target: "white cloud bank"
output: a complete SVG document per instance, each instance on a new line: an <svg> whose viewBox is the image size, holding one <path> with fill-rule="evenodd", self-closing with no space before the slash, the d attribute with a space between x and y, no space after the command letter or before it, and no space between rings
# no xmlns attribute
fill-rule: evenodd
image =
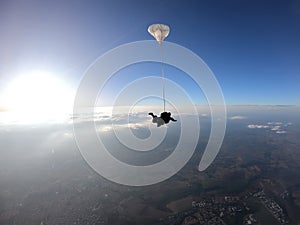
<svg viewBox="0 0 300 225"><path fill-rule="evenodd" d="M273 131L278 134L283 134L287 133L287 131L283 129L286 128L288 126L292 125L292 123L274 122L269 122L266 124L249 124L247 127L250 129L266 129L272 131Z"/></svg>

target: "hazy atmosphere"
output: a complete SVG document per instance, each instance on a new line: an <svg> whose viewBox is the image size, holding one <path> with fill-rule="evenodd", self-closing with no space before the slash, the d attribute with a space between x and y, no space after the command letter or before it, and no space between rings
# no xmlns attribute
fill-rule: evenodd
<svg viewBox="0 0 300 225"><path fill-rule="evenodd" d="M300 131L300 4L300 0L274 1L242 0L198 1L135 1L107 0L93 1L0 1L0 225L94 225L98 224L113 225L233 225L244 224L267 225L300 225L300 143L299 139Z"/></svg>

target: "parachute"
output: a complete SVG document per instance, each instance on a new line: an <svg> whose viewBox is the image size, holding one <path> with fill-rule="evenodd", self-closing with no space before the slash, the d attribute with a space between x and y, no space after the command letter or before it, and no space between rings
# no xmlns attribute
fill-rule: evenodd
<svg viewBox="0 0 300 225"><path fill-rule="evenodd" d="M170 30L169 26L168 26L164 24L153 24L148 27L148 32L161 44L165 38L169 35Z"/></svg>
<svg viewBox="0 0 300 225"><path fill-rule="evenodd" d="M164 113L165 111L165 90L164 73L164 66L162 48L162 43L165 38L169 35L170 30L169 26L168 26L164 24L153 24L148 27L148 32L157 40L161 47L161 56L162 74L162 94L164 105Z"/></svg>

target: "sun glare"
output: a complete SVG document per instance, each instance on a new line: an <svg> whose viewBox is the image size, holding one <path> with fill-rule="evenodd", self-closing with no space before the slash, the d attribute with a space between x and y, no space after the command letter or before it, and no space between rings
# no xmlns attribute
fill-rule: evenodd
<svg viewBox="0 0 300 225"><path fill-rule="evenodd" d="M18 119L29 121L35 121L43 119L54 119L64 113L70 112L73 102L73 94L70 87L55 75L45 71L33 71L28 73L25 73L15 78L12 82L8 84L6 89L2 95L2 103L5 108L16 113L22 118Z"/></svg>

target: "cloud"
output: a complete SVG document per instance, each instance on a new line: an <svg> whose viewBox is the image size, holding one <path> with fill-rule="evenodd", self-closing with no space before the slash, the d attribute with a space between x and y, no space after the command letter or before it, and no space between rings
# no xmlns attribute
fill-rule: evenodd
<svg viewBox="0 0 300 225"><path fill-rule="evenodd" d="M282 134L287 133L287 131L283 129L286 128L288 126L292 125L292 123L274 122L267 122L267 124L249 124L247 127L250 129L267 129L271 131L273 131L277 134Z"/></svg>
<svg viewBox="0 0 300 225"><path fill-rule="evenodd" d="M236 116L229 117L230 120L243 120L248 118L244 116L242 116L236 115Z"/></svg>
<svg viewBox="0 0 300 225"><path fill-rule="evenodd" d="M106 125L102 126L98 126L96 130L99 132L109 132L113 130L113 127L109 125Z"/></svg>
<svg viewBox="0 0 300 225"><path fill-rule="evenodd" d="M265 129L270 127L266 125L259 125L251 124L247 126L249 127L247 128L254 129L259 129L264 128Z"/></svg>
<svg viewBox="0 0 300 225"><path fill-rule="evenodd" d="M152 118L147 115L149 114L145 113L140 113L132 115L124 114L118 114L108 118L102 119L98 119L96 124L97 128L96 130L99 132L109 132L114 130L115 129L122 129L129 128L135 130L136 130L149 127L152 123Z"/></svg>
<svg viewBox="0 0 300 225"><path fill-rule="evenodd" d="M280 122L269 122L266 124L271 125L282 125L284 123Z"/></svg>
<svg viewBox="0 0 300 225"><path fill-rule="evenodd" d="M281 127L279 126L275 126L270 130L275 131L279 131Z"/></svg>
<svg viewBox="0 0 300 225"><path fill-rule="evenodd" d="M281 130L280 131L276 131L277 134L283 134L288 132Z"/></svg>

